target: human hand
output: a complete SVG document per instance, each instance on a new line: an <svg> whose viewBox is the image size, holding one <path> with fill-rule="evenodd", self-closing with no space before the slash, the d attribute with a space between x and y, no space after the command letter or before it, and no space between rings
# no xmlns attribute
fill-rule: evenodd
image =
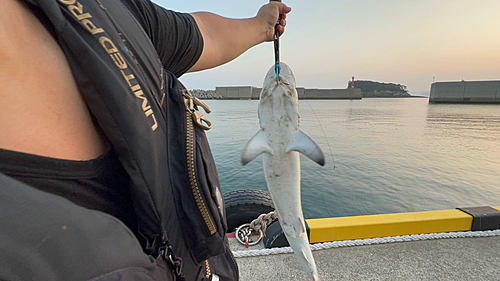
<svg viewBox="0 0 500 281"><path fill-rule="evenodd" d="M280 2L273 1L261 7L258 12L256 18L260 19L265 24L266 32L265 41L273 41L274 37L275 30L275 26L279 18L280 13L282 16L282 20L281 18L280 23L278 26L278 31L280 36L284 33L286 24L286 18L287 14L291 11L291 8Z"/></svg>

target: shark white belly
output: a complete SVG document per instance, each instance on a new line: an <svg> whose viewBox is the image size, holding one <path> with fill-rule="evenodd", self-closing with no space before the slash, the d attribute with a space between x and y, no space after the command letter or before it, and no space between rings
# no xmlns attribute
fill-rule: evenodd
<svg viewBox="0 0 500 281"><path fill-rule="evenodd" d="M301 179L299 151L319 164L324 166L324 156L321 150L309 137L299 130L298 95L296 90L295 79L291 70L286 64L281 63L280 83L276 82L276 74L273 66L269 71L265 79L263 88L260 96L259 111L260 131L248 142L242 154L242 165L246 164L262 153L263 168L269 191L272 197L280 223L290 245L299 261L310 278L314 280L319 280L318 274L307 236L301 205L301 196L300 183Z"/></svg>

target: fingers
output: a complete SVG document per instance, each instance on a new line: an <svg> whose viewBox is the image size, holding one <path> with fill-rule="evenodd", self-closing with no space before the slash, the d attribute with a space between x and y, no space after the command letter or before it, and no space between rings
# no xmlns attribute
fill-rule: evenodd
<svg viewBox="0 0 500 281"><path fill-rule="evenodd" d="M280 24L278 26L278 31L280 36L284 33L286 24L286 20L284 19L283 18L280 22Z"/></svg>
<svg viewBox="0 0 500 281"><path fill-rule="evenodd" d="M281 17L281 19L278 27L278 31L280 36L284 33L285 29L286 23L287 14L291 12L291 7L289 7L282 3L279 3L279 7L278 5L279 10L279 14Z"/></svg>
<svg viewBox="0 0 500 281"><path fill-rule="evenodd" d="M274 6L277 7L278 11L278 14L282 16L282 19L286 19L286 14L290 13L292 9L285 4L278 2L273 1L268 4L272 5L276 5Z"/></svg>
<svg viewBox="0 0 500 281"><path fill-rule="evenodd" d="M291 13L291 7L289 7L286 5L282 3L278 3L280 4L279 7L279 13L285 15L289 13L290 11Z"/></svg>
<svg viewBox="0 0 500 281"><path fill-rule="evenodd" d="M281 16L283 20L286 19L287 15L287 14L291 12L291 7L289 7L282 3L278 3L278 14Z"/></svg>
<svg viewBox="0 0 500 281"><path fill-rule="evenodd" d="M271 2L261 7L258 12L256 17L260 19L265 25L267 30L266 35L263 42L266 41L270 41L274 40L275 27L279 17L281 14L281 20L278 26L277 25L278 32L280 36L284 33L287 20L286 22L287 15L291 10L291 8L280 2L275 1L271 1Z"/></svg>

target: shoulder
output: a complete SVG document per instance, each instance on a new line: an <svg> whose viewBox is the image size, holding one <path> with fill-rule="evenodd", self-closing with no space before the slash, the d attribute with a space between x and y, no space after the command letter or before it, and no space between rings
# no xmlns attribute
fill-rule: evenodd
<svg viewBox="0 0 500 281"><path fill-rule="evenodd" d="M203 38L196 22L191 14L173 11L160 6L148 0L121 0L143 28L151 40L160 58L165 69L171 72L177 77L179 77L190 69L198 60L201 55L203 48Z"/></svg>

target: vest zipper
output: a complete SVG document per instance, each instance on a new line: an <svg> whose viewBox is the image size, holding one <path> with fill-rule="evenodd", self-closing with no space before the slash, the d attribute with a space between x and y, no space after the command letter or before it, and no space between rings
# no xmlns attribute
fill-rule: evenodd
<svg viewBox="0 0 500 281"><path fill-rule="evenodd" d="M203 199L196 179L194 157L194 145L195 141L194 137L193 114L198 110L194 109L192 110L189 108L190 98L192 99L192 97L189 93L186 94L187 91L183 91L185 100L188 105L186 110L187 130L187 159L188 171L191 188L193 194L199 210L208 229L211 235L215 234L217 230Z"/></svg>
<svg viewBox="0 0 500 281"><path fill-rule="evenodd" d="M210 266L208 260L205 260L206 266L206 280L210 280L212 279Z"/></svg>

